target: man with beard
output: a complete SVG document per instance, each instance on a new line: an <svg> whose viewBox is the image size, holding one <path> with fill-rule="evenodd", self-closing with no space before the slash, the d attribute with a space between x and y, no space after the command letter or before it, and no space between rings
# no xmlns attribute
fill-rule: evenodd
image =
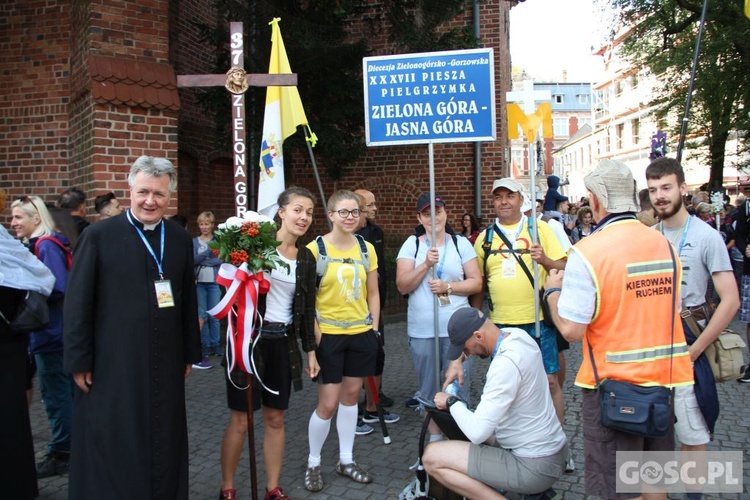
<svg viewBox="0 0 750 500"><path fill-rule="evenodd" d="M552 498L555 494L550 488L562 476L568 452L565 435L557 418L544 374L541 352L532 338L520 328L497 328L479 309L464 307L454 312L447 326L450 342L446 358L454 360L446 375L446 383L451 382L461 370L461 361L474 354L484 359L491 357L480 402L473 413L458 396L438 392L433 399L437 408L448 410L458 426L470 441L448 440L429 443L422 458L426 471L443 485L466 498L497 499L505 498L497 490L526 494L546 493L543 498Z"/></svg>
<svg viewBox="0 0 750 500"><path fill-rule="evenodd" d="M584 176L584 184L590 194L591 208L598 225L593 233L573 246L564 272L552 270L545 284L545 299L555 323L564 337L571 342L583 340L581 365L574 383L582 389L581 417L584 440L584 472L586 493L604 498L638 498L639 493L618 494L616 467L617 451L674 451L672 426L664 437L656 438L644 437L606 427L602 424L599 381L612 379L646 387L676 387L693 385L693 377L688 348L681 328L678 303L681 274L680 262L669 242L664 237L640 223L634 216L638 209L636 187L630 168L619 160L603 159L595 170ZM649 498L666 500L666 493L650 493Z"/></svg>
<svg viewBox="0 0 750 500"><path fill-rule="evenodd" d="M689 312L704 329L698 338L683 321L683 327L693 363L695 386L676 387L675 394L676 435L682 444L682 451L705 451L719 413L719 402L713 375L704 351L730 323L739 307L739 298L732 267L725 244L717 231L697 217L689 215L682 200L687 191L683 169L677 160L665 156L654 160L646 169L646 176L651 202L661 222L655 226L676 248L683 265L683 274L681 294L684 315ZM721 302L711 315L705 300L708 281L712 280Z"/></svg>
<svg viewBox="0 0 750 500"><path fill-rule="evenodd" d="M69 489L70 498L85 500L102 497L135 499L156 498L188 499L188 451L184 380L190 373L192 364L201 361L192 242L190 237L179 225L165 222L164 215L176 186L176 170L168 159L140 156L132 166L128 179L131 190L130 210L89 227L78 242L64 306L64 370L72 374L77 387L74 404Z"/></svg>

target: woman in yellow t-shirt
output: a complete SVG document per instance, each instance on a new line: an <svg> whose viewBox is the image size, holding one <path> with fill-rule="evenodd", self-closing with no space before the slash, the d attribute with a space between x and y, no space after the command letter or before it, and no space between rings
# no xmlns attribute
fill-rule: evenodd
<svg viewBox="0 0 750 500"><path fill-rule="evenodd" d="M337 427L340 455L335 471L360 483L372 483L372 475L357 465L353 458L353 446L358 413L357 402L365 377L374 375L379 336L378 323L380 312L377 272L378 263L374 247L354 234L362 216L357 195L350 191L341 190L334 193L328 201L328 216L332 223L333 230L307 245L316 259L328 261L317 291L315 332L317 345L317 358L320 366L318 406L310 418L308 433L310 450L305 478L305 489L316 492L323 488L321 469L321 450L329 432L333 414L337 412ZM326 253L319 257L321 245Z"/></svg>

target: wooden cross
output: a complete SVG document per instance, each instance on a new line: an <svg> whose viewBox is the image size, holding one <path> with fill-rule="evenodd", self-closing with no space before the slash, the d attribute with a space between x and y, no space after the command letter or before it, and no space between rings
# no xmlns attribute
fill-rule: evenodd
<svg viewBox="0 0 750 500"><path fill-rule="evenodd" d="M188 87L209 87L224 86L232 95L233 160L234 182L235 216L242 217L247 210L248 195L247 154L245 119L245 92L250 86L257 87L280 86L297 86L297 74L247 74L244 69L244 47L243 22L230 22L230 49L232 68L225 74L183 75L177 75L177 88ZM250 171L250 181L249 192L254 194L255 186L255 170L258 166L253 166Z"/></svg>

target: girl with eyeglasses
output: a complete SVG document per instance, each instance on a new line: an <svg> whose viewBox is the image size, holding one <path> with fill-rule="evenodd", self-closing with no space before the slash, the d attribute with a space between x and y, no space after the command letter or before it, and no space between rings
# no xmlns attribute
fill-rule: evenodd
<svg viewBox="0 0 750 500"><path fill-rule="evenodd" d="M324 486L321 470L321 451L329 432L333 415L337 413L336 423L339 440L339 461L335 469L337 473L360 483L370 483L373 479L372 475L360 467L353 459L353 446L358 415L358 395L366 377L374 375L379 338L378 321L380 314L380 299L378 290L377 257L373 246L354 234L362 216L357 195L350 191L341 190L334 193L328 201L328 215L333 229L307 246L318 261L318 289L316 299L316 313L315 334L317 345L317 359L320 366L319 383L319 402L309 421L308 436L310 449L304 483L308 491L319 492Z"/></svg>

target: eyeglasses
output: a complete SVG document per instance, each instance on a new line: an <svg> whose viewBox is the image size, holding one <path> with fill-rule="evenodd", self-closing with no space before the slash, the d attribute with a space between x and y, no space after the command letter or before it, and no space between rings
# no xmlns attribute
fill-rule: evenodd
<svg viewBox="0 0 750 500"><path fill-rule="evenodd" d="M31 196L24 196L18 199L22 203L30 203L34 208L37 213L39 213L39 210L37 206L34 202Z"/></svg>
<svg viewBox="0 0 750 500"><path fill-rule="evenodd" d="M360 216L362 212L361 210L357 209L350 210L344 209L342 209L335 212L342 218L348 218L349 214L356 218Z"/></svg>

